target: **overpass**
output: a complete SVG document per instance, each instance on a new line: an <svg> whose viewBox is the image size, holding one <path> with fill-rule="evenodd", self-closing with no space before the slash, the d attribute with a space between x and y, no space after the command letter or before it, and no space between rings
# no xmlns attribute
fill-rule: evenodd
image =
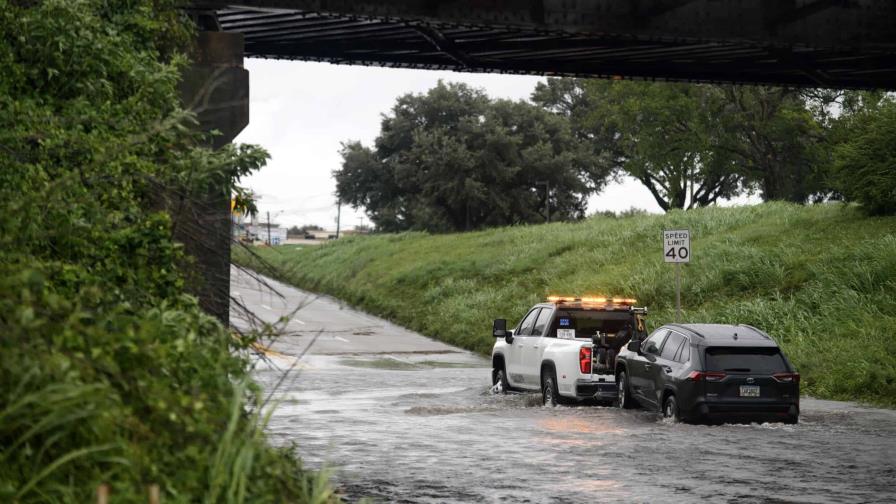
<svg viewBox="0 0 896 504"><path fill-rule="evenodd" d="M244 35L246 56L406 68L724 83L739 83L838 88L896 88L896 3L892 0L385 0L200 0L193 3L203 17L204 28Z"/></svg>
<svg viewBox="0 0 896 504"><path fill-rule="evenodd" d="M693 82L760 84L806 87L896 89L896 0L383 0L192 0L187 9L200 29L193 65L185 71L182 86L183 102L196 111L201 129L221 132L212 142L215 148L231 141L249 122L249 74L242 66L243 56L405 68ZM206 200L176 216L191 223L176 229L204 229L203 237L182 233L178 238L195 258L204 283L193 288L204 308L226 323L228 319L230 214L229 195L211 190Z"/></svg>

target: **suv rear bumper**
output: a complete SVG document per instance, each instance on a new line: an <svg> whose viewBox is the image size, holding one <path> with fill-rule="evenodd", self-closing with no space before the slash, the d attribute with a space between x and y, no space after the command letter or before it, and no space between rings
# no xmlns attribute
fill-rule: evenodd
<svg viewBox="0 0 896 504"><path fill-rule="evenodd" d="M615 381L605 381L601 382L588 380L576 380L575 387L576 396L580 398L593 398L601 400L616 399L618 395L618 390Z"/></svg>
<svg viewBox="0 0 896 504"><path fill-rule="evenodd" d="M708 402L699 402L685 415L689 418L716 421L747 421L751 422L782 421L798 418L799 414L799 404L794 402L765 402L752 404L741 401L733 402L712 401Z"/></svg>

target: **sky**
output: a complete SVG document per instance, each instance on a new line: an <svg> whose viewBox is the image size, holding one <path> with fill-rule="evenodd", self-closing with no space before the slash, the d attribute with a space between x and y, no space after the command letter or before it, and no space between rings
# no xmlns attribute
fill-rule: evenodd
<svg viewBox="0 0 896 504"><path fill-rule="evenodd" d="M342 142L356 140L370 146L379 132L381 115L390 111L397 97L407 93L424 93L440 80L460 82L482 89L492 98L527 99L542 77L350 66L323 63L254 59L246 59L245 65L250 75L250 123L234 142L257 144L267 149L271 156L266 167L242 180L242 184L256 192L261 220L270 212L271 221L287 226L313 224L335 230L337 213L333 172L341 167L340 146ZM631 178L609 186L589 200L588 214L604 210L621 211L634 207L657 213L662 211L646 188ZM341 214L342 228L351 228L360 224L371 224L362 211L343 206Z"/></svg>

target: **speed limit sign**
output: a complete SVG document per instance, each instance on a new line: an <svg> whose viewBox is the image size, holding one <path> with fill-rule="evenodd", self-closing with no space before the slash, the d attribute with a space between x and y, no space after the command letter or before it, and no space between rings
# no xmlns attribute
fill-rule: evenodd
<svg viewBox="0 0 896 504"><path fill-rule="evenodd" d="M674 263L686 263L690 262L690 239L689 230L665 230L663 233L663 253L665 262Z"/></svg>

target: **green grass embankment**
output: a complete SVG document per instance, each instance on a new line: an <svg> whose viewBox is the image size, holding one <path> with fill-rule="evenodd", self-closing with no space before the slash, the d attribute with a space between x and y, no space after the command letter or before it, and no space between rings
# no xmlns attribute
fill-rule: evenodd
<svg viewBox="0 0 896 504"><path fill-rule="evenodd" d="M871 218L843 205L798 206L774 203L741 208L712 208L624 218L595 217L583 222L504 228L460 234L436 235L413 233L350 238L302 250L292 246L257 250L268 265L263 265L244 252L235 254L236 261L305 289L326 293L427 335L486 354L492 346L491 319L503 316L515 323L529 307L551 293L633 296L650 309L650 329L674 319L674 267L661 261L661 230L688 227L692 235L692 262L682 268L682 303L685 322L747 323L768 331L781 345L803 375L803 392L820 397L896 406L896 218Z"/></svg>

